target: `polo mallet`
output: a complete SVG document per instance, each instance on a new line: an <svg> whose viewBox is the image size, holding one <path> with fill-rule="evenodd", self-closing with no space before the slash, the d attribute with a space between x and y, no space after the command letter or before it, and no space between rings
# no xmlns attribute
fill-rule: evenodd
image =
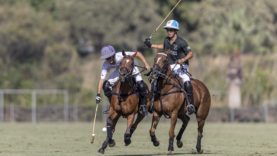
<svg viewBox="0 0 277 156"><path fill-rule="evenodd" d="M95 131L94 133L95 129L96 117L97 116L98 106L100 104L97 103L96 105L94 118L93 121L92 133L91 144L95 143L94 142L95 136Z"/></svg>
<svg viewBox="0 0 277 156"><path fill-rule="evenodd" d="M179 0L175 5L166 16L162 21L151 34L149 37L151 39L153 34L156 32L157 32L157 31L164 22L169 16L173 11L179 4L182 0Z"/></svg>

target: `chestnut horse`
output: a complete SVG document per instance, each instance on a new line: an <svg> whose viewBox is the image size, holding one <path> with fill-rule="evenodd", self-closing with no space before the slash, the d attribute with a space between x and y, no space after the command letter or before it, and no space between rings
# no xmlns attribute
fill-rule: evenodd
<svg viewBox="0 0 277 156"><path fill-rule="evenodd" d="M127 128L124 135L124 142L127 147L131 142L131 137L136 128L139 122L145 117L138 112L139 102L139 96L134 77L132 74L134 66L136 66L134 63L134 56L126 55L123 50L122 55L124 56L120 64L119 69L120 77L119 75L119 80L115 85L112 90L113 94L111 100L109 111L106 123L107 125L107 136L101 147L97 152L104 154L105 150L107 146L111 147L115 146L115 142L112 138L115 128L117 122L120 116L127 118ZM144 85L147 89L147 95L149 95L149 90L146 84ZM137 113L137 117L135 121L135 119ZM149 109L149 103L148 106Z"/></svg>
<svg viewBox="0 0 277 156"><path fill-rule="evenodd" d="M154 64L149 78L151 82L151 109L154 109L151 128L149 129L151 140L154 146L159 146L159 142L154 134L160 118L163 114L167 118L171 118L171 123L169 131L169 143L168 150L170 155L174 150L174 146L173 144L175 135L174 133L175 125L176 127L177 118L181 119L183 123L176 138L178 147L180 148L184 145L181 140L183 133L190 119L190 117L186 115L187 110L186 107L186 94L182 86L183 83L181 79L171 71L170 66L168 62L168 57L166 53L157 53L157 54L154 60ZM203 129L205 120L208 115L211 102L211 97L209 91L205 85L200 81L196 79L192 79L194 103L196 110L196 116L198 124L198 134L196 148L198 153L202 152L201 147L201 140L203 136Z"/></svg>

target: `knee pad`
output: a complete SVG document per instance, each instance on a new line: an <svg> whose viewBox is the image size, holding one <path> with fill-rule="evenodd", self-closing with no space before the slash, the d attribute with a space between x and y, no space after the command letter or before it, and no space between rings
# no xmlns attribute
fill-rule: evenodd
<svg viewBox="0 0 277 156"><path fill-rule="evenodd" d="M145 85L143 81L139 81L138 83L137 81L138 91L139 89L139 94L142 96L146 96L147 93Z"/></svg>
<svg viewBox="0 0 277 156"><path fill-rule="evenodd" d="M108 97L112 96L112 93L111 84L109 83L110 82L106 80L105 82L104 80L103 87L104 94Z"/></svg>

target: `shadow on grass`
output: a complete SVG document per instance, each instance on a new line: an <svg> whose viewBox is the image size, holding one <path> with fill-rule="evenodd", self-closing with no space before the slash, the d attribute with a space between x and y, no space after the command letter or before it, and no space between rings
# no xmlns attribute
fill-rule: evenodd
<svg viewBox="0 0 277 156"><path fill-rule="evenodd" d="M172 154L164 153L158 153L154 154L156 153L150 154L114 154L114 155L112 154L108 156L120 156L124 155L133 156L154 156L169 155L197 155L195 154L199 155L203 155L201 154L208 155L217 155L216 153L206 152L199 154L197 152L194 151L190 152L175 152L175 153L173 152Z"/></svg>

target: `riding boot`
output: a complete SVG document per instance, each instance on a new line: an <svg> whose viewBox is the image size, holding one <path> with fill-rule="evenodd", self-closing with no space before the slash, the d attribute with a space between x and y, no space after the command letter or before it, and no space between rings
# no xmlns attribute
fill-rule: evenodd
<svg viewBox="0 0 277 156"><path fill-rule="evenodd" d="M139 92L140 100L140 106L139 113L145 116L146 116L148 112L147 111L147 107L146 105L147 101L146 97L147 99L147 91L145 85L143 81L138 81L140 82L137 82Z"/></svg>
<svg viewBox="0 0 277 156"><path fill-rule="evenodd" d="M187 104L187 108L189 116L190 115L196 112L195 110L195 106L193 104L193 90L192 86L191 81L186 81L184 84L184 88L186 92Z"/></svg>
<svg viewBox="0 0 277 156"><path fill-rule="evenodd" d="M106 96L109 101L109 105L111 103L112 91L112 87L110 83L108 83L110 82L106 80L105 82L104 80L103 87L104 95ZM107 112L108 114L109 109L108 107L107 109L102 112L106 114Z"/></svg>

